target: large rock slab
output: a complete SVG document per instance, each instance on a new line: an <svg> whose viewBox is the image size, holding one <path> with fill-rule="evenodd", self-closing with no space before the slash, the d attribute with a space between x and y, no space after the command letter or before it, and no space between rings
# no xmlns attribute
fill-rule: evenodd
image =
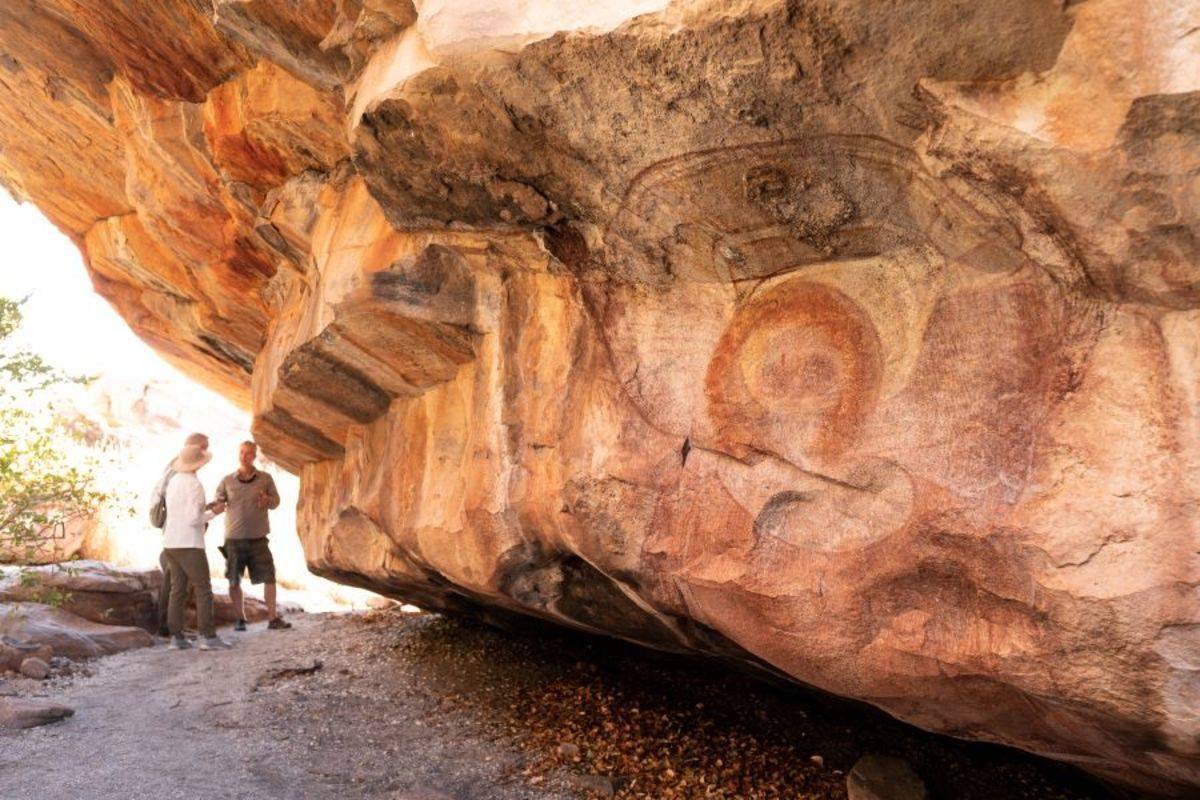
<svg viewBox="0 0 1200 800"><path fill-rule="evenodd" d="M147 631L136 627L98 624L61 609L37 603L0 603L0 637L24 645L49 646L55 655L75 659L87 659L153 645L154 639Z"/></svg>
<svg viewBox="0 0 1200 800"><path fill-rule="evenodd" d="M40 726L65 719L73 715L75 710L67 706L49 701L8 696L0 698L0 729L17 730Z"/></svg>
<svg viewBox="0 0 1200 800"><path fill-rule="evenodd" d="M117 9L20 0L0 12L0 175L15 194L34 201L84 249L95 286L163 356L250 408L263 450L302 476L299 530L314 571L429 607L493 618L515 612L664 649L717 654L875 705L925 728L1024 747L1150 791L1187 796L1200 786L1196 704L1200 691L1200 386L1200 10L1191 0L1016 0L634 2L565 7L539 3L289 3L282 0L221 0L201 14L194 0L131 0Z"/></svg>
<svg viewBox="0 0 1200 800"><path fill-rule="evenodd" d="M157 591L161 581L161 573L157 570L140 570L120 568L98 561L77 561L40 567L0 567L0 601L43 602L53 601L62 609L90 621L103 624L133 626L151 629L156 625Z"/></svg>

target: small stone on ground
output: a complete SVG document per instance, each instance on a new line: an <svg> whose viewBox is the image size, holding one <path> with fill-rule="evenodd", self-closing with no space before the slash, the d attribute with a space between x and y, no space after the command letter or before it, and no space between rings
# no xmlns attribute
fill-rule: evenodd
<svg viewBox="0 0 1200 800"><path fill-rule="evenodd" d="M849 800L926 800L927 796L925 785L906 761L897 758L873 754L869 754L859 759L847 777L847 794Z"/></svg>
<svg viewBox="0 0 1200 800"><path fill-rule="evenodd" d="M25 659L21 662L20 669L21 674L35 680L43 680L50 676L50 667L45 661L37 657L30 657Z"/></svg>

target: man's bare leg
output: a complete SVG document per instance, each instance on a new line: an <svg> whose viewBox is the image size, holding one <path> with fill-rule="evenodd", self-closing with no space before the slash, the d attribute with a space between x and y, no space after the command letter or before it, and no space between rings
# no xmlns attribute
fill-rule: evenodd
<svg viewBox="0 0 1200 800"><path fill-rule="evenodd" d="M229 590L229 595L238 620L245 620L244 605L244 597L242 589L239 585L230 585Z"/></svg>
<svg viewBox="0 0 1200 800"><path fill-rule="evenodd" d="M276 600L276 584L273 582L264 584L264 599L267 607L268 617L268 629L284 630L292 628L292 624L285 620L278 614Z"/></svg>

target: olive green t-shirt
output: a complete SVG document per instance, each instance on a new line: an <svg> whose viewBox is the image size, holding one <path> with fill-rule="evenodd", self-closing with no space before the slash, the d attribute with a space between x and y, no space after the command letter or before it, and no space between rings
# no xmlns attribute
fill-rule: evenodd
<svg viewBox="0 0 1200 800"><path fill-rule="evenodd" d="M279 506L280 498L270 474L257 470L250 479L245 480L235 471L222 479L216 491L216 499L225 502L227 506L225 513L226 541L263 538L270 533L268 511ZM263 494L267 500L262 507L257 501Z"/></svg>

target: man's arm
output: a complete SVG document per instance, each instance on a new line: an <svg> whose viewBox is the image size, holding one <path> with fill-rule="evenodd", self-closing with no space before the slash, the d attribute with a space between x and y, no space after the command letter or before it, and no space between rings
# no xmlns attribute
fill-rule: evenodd
<svg viewBox="0 0 1200 800"><path fill-rule="evenodd" d="M222 503L228 503L228 494L226 486L227 477L221 480L215 493L215 499Z"/></svg>
<svg viewBox="0 0 1200 800"><path fill-rule="evenodd" d="M275 510L281 503L281 499L278 493L273 479L269 474L263 473L268 478L265 490L267 497L266 509Z"/></svg>

